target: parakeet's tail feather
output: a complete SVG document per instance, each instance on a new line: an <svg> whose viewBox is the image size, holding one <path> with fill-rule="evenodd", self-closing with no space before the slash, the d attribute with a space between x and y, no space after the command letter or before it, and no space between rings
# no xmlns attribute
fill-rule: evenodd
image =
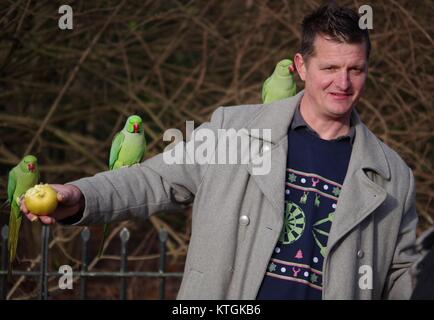
<svg viewBox="0 0 434 320"><path fill-rule="evenodd" d="M19 209L16 205L12 205L11 209L11 213L9 221L8 232L8 241L9 257L9 261L10 265L12 264L15 259L17 249L19 232L21 223L22 217L19 211Z"/></svg>
<svg viewBox="0 0 434 320"><path fill-rule="evenodd" d="M106 238L107 238L109 230L108 225L109 224L104 224L103 235L103 239L102 239L98 253L98 257L101 257L104 247Z"/></svg>

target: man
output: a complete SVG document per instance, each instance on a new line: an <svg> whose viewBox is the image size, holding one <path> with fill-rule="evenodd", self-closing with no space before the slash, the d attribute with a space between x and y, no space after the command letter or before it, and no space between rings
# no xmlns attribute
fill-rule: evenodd
<svg viewBox="0 0 434 320"><path fill-rule="evenodd" d="M197 130L208 129L218 137L218 129L246 129L252 142L263 146L255 156L270 155L270 173L261 175L253 173L255 158L247 164L215 165L211 163L200 164L166 164L162 153L134 167L105 172L64 185L53 185L58 191L61 204L52 217L39 217L45 224L60 220L63 224L85 225L125 219L135 216L145 218L156 212L180 208L193 202L192 232L179 299L358 299L409 298L413 289L409 269L418 257L413 250L417 220L412 172L398 155L374 136L363 124L354 109L363 91L367 77L370 46L368 31L358 28L358 16L354 11L333 5L325 5L303 20L301 50L294 58L298 73L305 84L305 90L294 97L265 105L249 105L219 108L213 113L210 122L202 124ZM178 145L185 151L183 160L193 157L190 147L194 140ZM255 135L253 129L271 129L271 137L266 138ZM35 219L22 204L22 211L31 219Z"/></svg>

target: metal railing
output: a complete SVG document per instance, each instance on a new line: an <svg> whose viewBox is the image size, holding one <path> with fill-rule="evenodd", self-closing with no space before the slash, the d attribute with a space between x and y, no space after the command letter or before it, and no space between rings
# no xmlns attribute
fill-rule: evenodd
<svg viewBox="0 0 434 320"><path fill-rule="evenodd" d="M88 251L90 235L89 229L85 227L81 233L82 249L81 262L79 271L73 271L74 278L78 276L80 287L79 299L86 299L87 294L87 280L90 278L96 278L100 277L109 278L119 278L120 284L120 295L119 299L126 300L128 287L127 278L140 277L159 278L159 298L163 300L165 297L166 278L171 277L181 278L184 273L172 272L165 272L166 262L166 242L168 238L167 231L163 229L159 233L159 268L157 272L140 272L136 271L132 272L128 271L128 243L130 234L127 228L123 228L120 233L121 246L120 251L120 269L118 272L100 271L88 271ZM15 270L11 271L11 275L16 275L30 277L39 278L39 299L46 300L49 298L48 285L48 277L61 277L63 273L48 271L48 264L50 227L43 224L42 229L41 260L39 271L29 271ZM4 300L7 296L8 258L8 245L7 247L8 227L3 225L1 232L1 250L0 273L0 299Z"/></svg>

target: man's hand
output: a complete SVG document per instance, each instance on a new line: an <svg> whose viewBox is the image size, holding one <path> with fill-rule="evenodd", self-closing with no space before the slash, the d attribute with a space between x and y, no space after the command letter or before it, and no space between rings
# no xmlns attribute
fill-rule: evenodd
<svg viewBox="0 0 434 320"><path fill-rule="evenodd" d="M83 195L79 188L72 185L50 184L50 185L57 193L58 206L55 211L49 215L45 216L36 215L30 212L26 207L21 197L20 208L21 212L32 222L38 219L45 224L53 224L58 221L74 215L78 213L84 209L85 205L85 200Z"/></svg>

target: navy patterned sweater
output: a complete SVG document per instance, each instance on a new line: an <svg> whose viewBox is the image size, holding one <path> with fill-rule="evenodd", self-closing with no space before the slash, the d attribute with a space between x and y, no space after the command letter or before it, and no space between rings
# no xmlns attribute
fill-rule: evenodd
<svg viewBox="0 0 434 320"><path fill-rule="evenodd" d="M348 135L334 140L323 140L305 123L298 109L288 133L288 147L287 168L285 184L285 203L284 222L280 237L270 260L256 299L322 299L322 271L324 258L326 254L327 241L338 199L347 170L352 148L352 142L355 133L353 126Z"/></svg>

